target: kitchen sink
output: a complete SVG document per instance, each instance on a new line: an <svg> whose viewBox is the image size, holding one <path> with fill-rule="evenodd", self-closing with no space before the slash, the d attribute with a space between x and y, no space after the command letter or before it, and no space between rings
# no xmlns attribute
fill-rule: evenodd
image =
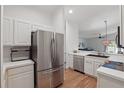
<svg viewBox="0 0 124 93"><path fill-rule="evenodd" d="M110 56L101 55L90 54L86 56L90 56L99 57L105 58L108 58Z"/></svg>

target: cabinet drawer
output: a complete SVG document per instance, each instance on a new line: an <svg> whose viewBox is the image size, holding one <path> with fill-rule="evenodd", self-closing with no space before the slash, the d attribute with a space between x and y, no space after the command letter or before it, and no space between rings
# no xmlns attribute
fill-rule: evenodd
<svg viewBox="0 0 124 93"><path fill-rule="evenodd" d="M7 88L34 88L34 72L32 71L28 71L30 72L27 72L15 75L9 76L7 82Z"/></svg>
<svg viewBox="0 0 124 93"><path fill-rule="evenodd" d="M98 59L93 60L98 63L104 64L107 60L108 59L102 59L104 60L100 59L102 60Z"/></svg>
<svg viewBox="0 0 124 93"><path fill-rule="evenodd" d="M33 69L33 65L29 65L27 66L20 67L11 69L8 70L8 76L17 74L26 72L34 70Z"/></svg>

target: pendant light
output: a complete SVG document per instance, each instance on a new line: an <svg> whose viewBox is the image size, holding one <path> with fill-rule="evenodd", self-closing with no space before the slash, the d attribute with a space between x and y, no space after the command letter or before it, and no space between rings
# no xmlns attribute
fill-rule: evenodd
<svg viewBox="0 0 124 93"><path fill-rule="evenodd" d="M103 45L106 46L108 46L110 42L108 39L107 32L107 20L104 21L106 28L106 34L104 42L103 40Z"/></svg>

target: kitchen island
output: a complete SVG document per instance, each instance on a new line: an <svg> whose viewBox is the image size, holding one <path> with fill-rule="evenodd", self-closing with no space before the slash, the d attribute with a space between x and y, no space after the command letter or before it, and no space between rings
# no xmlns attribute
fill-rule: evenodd
<svg viewBox="0 0 124 93"><path fill-rule="evenodd" d="M122 71L115 69L110 68L102 66L101 67L97 69L97 87L100 88L124 88L124 71ZM109 61L119 62L124 63L124 55L112 55L109 57Z"/></svg>

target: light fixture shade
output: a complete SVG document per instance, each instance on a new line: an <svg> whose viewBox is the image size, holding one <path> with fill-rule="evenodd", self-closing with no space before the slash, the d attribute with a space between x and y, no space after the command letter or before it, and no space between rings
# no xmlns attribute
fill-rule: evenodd
<svg viewBox="0 0 124 93"><path fill-rule="evenodd" d="M110 41L108 40L104 40L103 43L104 46L108 46L110 43Z"/></svg>

